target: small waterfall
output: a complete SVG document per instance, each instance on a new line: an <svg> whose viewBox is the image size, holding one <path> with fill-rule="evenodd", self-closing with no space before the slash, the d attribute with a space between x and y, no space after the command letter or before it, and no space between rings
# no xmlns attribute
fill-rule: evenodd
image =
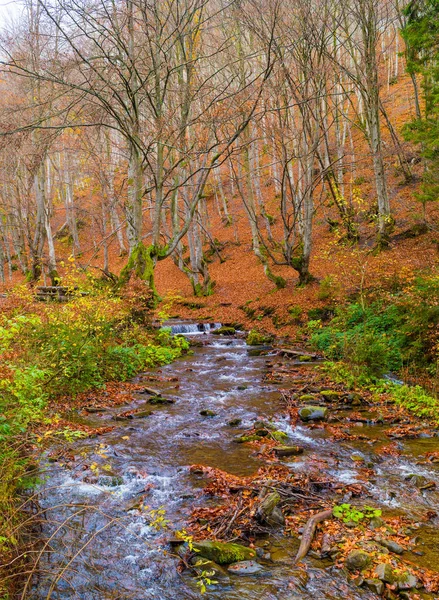
<svg viewBox="0 0 439 600"><path fill-rule="evenodd" d="M221 323L189 323L185 322L177 323L173 323L169 322L164 324L164 327L170 327L173 335L179 334L188 335L195 335L208 333L212 331L221 327Z"/></svg>

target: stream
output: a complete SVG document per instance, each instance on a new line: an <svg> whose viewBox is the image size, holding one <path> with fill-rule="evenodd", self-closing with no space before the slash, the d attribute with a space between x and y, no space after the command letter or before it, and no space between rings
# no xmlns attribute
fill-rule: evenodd
<svg viewBox="0 0 439 600"><path fill-rule="evenodd" d="M60 600L172 600L205 598L227 600L374 599L376 595L345 580L331 562L307 557L306 569L292 566L298 541L275 532L265 543L264 556L258 559L264 570L248 576L224 572L202 597L190 571L177 572L178 560L164 543L171 533L149 526L150 517L139 506L141 498L148 507L147 511L163 509L172 531L183 528L194 506L204 506L215 501L201 495L207 480L204 476L190 473L190 465L201 464L218 468L239 476L251 475L264 464L249 445L235 443L233 438L249 428L256 419L272 419L278 429L288 434L287 444L298 444L305 449L303 456L284 459L283 463L293 470L308 472L314 468L345 484L361 482L367 489L367 503L395 513L408 515L422 541L422 555L410 553L410 562L439 572L439 541L437 516L426 525L422 515L439 506L439 464L417 464L421 455L438 449L438 437L397 440L403 456L377 454L377 449L390 443L385 425L362 425L361 433L366 439L349 442L334 442L323 429L311 429L305 424L292 428L283 413L279 385L264 380L271 357L251 352L243 339L212 335L209 327L180 323L174 325L174 331L194 337L202 342L192 353L167 366L139 375L135 381L155 388L175 403L151 407L145 394L136 394L128 406L113 407L91 414L75 415L75 420L95 427L118 426L94 439L82 439L71 443L67 459L50 462L43 456L44 479L40 489L40 504L45 511L42 538L48 540L43 548L39 573L29 584L27 598L38 600L49 598ZM414 472L438 484L436 489L423 492L408 484L406 477ZM117 420L117 415L128 409L144 407L154 413L144 418ZM373 473L366 483L359 475L361 467L351 456L359 452ZM200 411L207 409L217 414L212 417L201 416ZM233 419L243 420L239 428L227 425ZM159 375L160 381L149 382L150 375ZM350 427L358 433L358 424L350 423Z"/></svg>

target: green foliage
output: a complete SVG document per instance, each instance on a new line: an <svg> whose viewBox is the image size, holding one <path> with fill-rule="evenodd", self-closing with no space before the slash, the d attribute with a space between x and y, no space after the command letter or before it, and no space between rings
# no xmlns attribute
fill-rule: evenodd
<svg viewBox="0 0 439 600"><path fill-rule="evenodd" d="M247 345L254 346L268 344L270 344L273 340L272 336L259 332L253 328L248 334L246 340Z"/></svg>
<svg viewBox="0 0 439 600"><path fill-rule="evenodd" d="M436 201L439 195L439 0L411 0L404 10L405 24L401 32L406 44L407 71L413 75L421 74L422 84L424 114L418 114L416 119L406 125L404 131L406 139L420 145L426 168L423 175L423 183L421 187L421 193L417 194L418 199L425 205L428 201Z"/></svg>
<svg viewBox="0 0 439 600"><path fill-rule="evenodd" d="M437 366L437 348L438 334L436 326L439 319L439 278L435 276L423 276L418 278L398 291L378 299L367 305L356 303L337 309L335 317L327 326L314 329L310 331L311 344L332 360L345 360L352 366L374 378L380 378L385 372L397 371L406 366L429 369L431 374L435 374Z"/></svg>
<svg viewBox="0 0 439 600"><path fill-rule="evenodd" d="M358 524L365 519L370 519L376 517L380 517L383 512L379 509L375 509L367 505L361 508L360 510L348 503L344 503L336 506L333 509L333 516L339 519L348 524L353 523Z"/></svg>

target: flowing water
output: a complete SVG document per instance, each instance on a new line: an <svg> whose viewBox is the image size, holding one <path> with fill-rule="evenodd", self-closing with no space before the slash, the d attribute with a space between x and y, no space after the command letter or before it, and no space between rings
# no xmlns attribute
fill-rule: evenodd
<svg viewBox="0 0 439 600"><path fill-rule="evenodd" d="M377 456L375 449L388 442L384 427L363 427L362 432L370 439L352 443L333 442L320 430L299 426L293 429L282 415L279 391L274 384L264 383L268 357L251 355L243 340L210 335L211 327L176 323L173 331L198 336L204 345L194 348L193 354L143 376L146 385L151 385L176 403L154 407L152 416L122 421L113 420L127 408L151 407L142 393L129 405L76 418L94 426L109 426L117 424L116 428L94 439L80 440L72 444L68 458L46 464L40 500L45 512L43 536L47 541L43 548L39 576L30 581L27 597L32 599L83 600L173 600L202 598L191 572L177 573L178 559L164 550L166 534L147 524L152 516L139 508L141 501L149 507L146 512L163 507L174 530L184 527L192 506L212 503L200 494L206 479L189 471L190 465L200 463L243 476L255 473L262 463L245 444L236 444L233 440L239 431L248 429L257 418L274 418L278 428L289 435L290 441L306 448L303 456L285 463L293 469L306 472L315 468L344 483L359 482L360 467L351 458L353 451L362 453L373 473L368 484L368 503L383 506L386 510L405 511L416 523L427 510L438 506L438 493L434 491L423 493L407 485L405 475L415 472L439 483L438 465L417 465L418 455L437 448L437 438L400 441L405 457ZM225 571L203 597L210 599L232 600L368 599L376 596L345 581L331 565L309 558L306 571L292 566L298 542L278 535L270 539L270 558L260 559L264 570L253 576L234 575ZM439 570L437 522L430 528L420 528L425 539L424 556L413 556L413 562ZM158 374L163 381L148 384L147 375ZM226 424L236 418L243 419L238 430ZM202 417L199 412L204 409L215 411L215 417Z"/></svg>

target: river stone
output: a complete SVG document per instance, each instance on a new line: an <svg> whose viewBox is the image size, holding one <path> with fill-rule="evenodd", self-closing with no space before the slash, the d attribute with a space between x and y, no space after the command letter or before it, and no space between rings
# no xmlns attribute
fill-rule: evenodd
<svg viewBox="0 0 439 600"><path fill-rule="evenodd" d="M381 563L376 566L374 573L375 577L380 580L387 583L391 584L395 581L395 577L391 565L385 563Z"/></svg>
<svg viewBox="0 0 439 600"><path fill-rule="evenodd" d="M228 424L231 427L236 427L242 424L242 419L238 418L236 418L229 421Z"/></svg>
<svg viewBox="0 0 439 600"><path fill-rule="evenodd" d="M228 571L234 574L239 575L252 575L263 571L263 567L256 562L252 560L242 561L234 563L228 566Z"/></svg>
<svg viewBox="0 0 439 600"><path fill-rule="evenodd" d="M242 435L235 438L234 437L234 442L239 443L243 443L255 441L259 441L264 438L260 436L255 434L253 435Z"/></svg>
<svg viewBox="0 0 439 600"><path fill-rule="evenodd" d="M345 561L346 568L350 571L362 570L366 568L370 565L371 561L371 556L367 553L361 550L356 550L349 553Z"/></svg>
<svg viewBox="0 0 439 600"><path fill-rule="evenodd" d="M208 409L202 409L199 414L202 416L210 417L214 417L218 414L213 411Z"/></svg>
<svg viewBox="0 0 439 600"><path fill-rule="evenodd" d="M382 528L385 524L383 520L379 517L372 517L370 520L369 525L369 529L374 530Z"/></svg>
<svg viewBox="0 0 439 600"><path fill-rule="evenodd" d="M288 436L285 432L279 431L275 431L270 433L271 438L279 442L283 442L284 440L288 438Z"/></svg>
<svg viewBox="0 0 439 600"><path fill-rule="evenodd" d="M380 539L375 540L378 541L380 545L381 545L388 549L389 551L399 555L403 553L404 549L401 545L394 541L390 540Z"/></svg>
<svg viewBox="0 0 439 600"><path fill-rule="evenodd" d="M303 394L297 399L301 402L308 402L313 401L315 400L315 396L311 394Z"/></svg>
<svg viewBox="0 0 439 600"><path fill-rule="evenodd" d="M273 431L275 431L277 427L270 423L260 420L258 420L253 423L253 428L256 429L265 429Z"/></svg>
<svg viewBox="0 0 439 600"><path fill-rule="evenodd" d="M175 403L175 400L162 397L163 396L152 396L148 401L150 404L157 405L171 404Z"/></svg>
<svg viewBox="0 0 439 600"><path fill-rule="evenodd" d="M325 420L328 410L326 407L314 406L305 406L299 410L299 416L303 422Z"/></svg>
<svg viewBox="0 0 439 600"><path fill-rule="evenodd" d="M374 593L380 596L381 596L384 591L384 584L381 580L377 579L367 579L364 581L364 585Z"/></svg>
<svg viewBox="0 0 439 600"><path fill-rule="evenodd" d="M418 583L418 579L413 575L406 572L399 577L397 581L399 591L400 590L406 590L411 589L416 587Z"/></svg>
<svg viewBox="0 0 439 600"><path fill-rule="evenodd" d="M219 328L212 331L210 332L214 335L223 335L230 336L235 335L236 331L234 327L223 326Z"/></svg>
<svg viewBox="0 0 439 600"><path fill-rule="evenodd" d="M333 390L322 390L321 389L320 394L324 399L325 401L330 402L337 401L340 397L340 392Z"/></svg>
<svg viewBox="0 0 439 600"><path fill-rule="evenodd" d="M206 540L207 541L193 542L192 547L199 555L212 561L218 564L229 564L253 559L256 555L256 551L240 544L210 541Z"/></svg>
<svg viewBox="0 0 439 600"><path fill-rule="evenodd" d="M302 362L309 362L313 360L314 358L313 356L307 355L300 355L298 358L299 361Z"/></svg>
<svg viewBox="0 0 439 600"><path fill-rule="evenodd" d="M273 448L274 453L279 457L297 456L301 454L305 451L302 447L298 446L278 446Z"/></svg>

